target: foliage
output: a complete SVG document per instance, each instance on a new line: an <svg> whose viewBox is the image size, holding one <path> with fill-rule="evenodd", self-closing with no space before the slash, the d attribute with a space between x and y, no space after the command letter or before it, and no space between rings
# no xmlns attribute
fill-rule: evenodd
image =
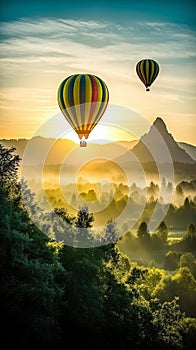
<svg viewBox="0 0 196 350"><path fill-rule="evenodd" d="M174 275L167 275L159 282L154 291L153 294L154 297L159 299L161 302L168 301L172 301L172 298L179 297L179 303L181 310L185 312L188 315L192 317L196 317L196 307L195 303L196 293L196 282L193 276L190 271L186 266L182 268L178 269Z"/></svg>
<svg viewBox="0 0 196 350"><path fill-rule="evenodd" d="M75 221L75 226L77 227L84 228L88 228L92 227L92 224L94 220L93 214L89 213L88 206L84 205L86 206L81 207L78 212L77 215L77 217Z"/></svg>
<svg viewBox="0 0 196 350"><path fill-rule="evenodd" d="M13 154L16 149L13 147L12 147L9 149L5 148L4 146L0 144L0 183L5 182L8 180L11 181L9 180L17 179L17 173L20 160L20 157L17 155Z"/></svg>
<svg viewBox="0 0 196 350"><path fill-rule="evenodd" d="M164 344L164 348L167 349L173 349L177 348L180 349L183 347L182 344L182 337L180 333L180 329L179 322L183 319L183 315L180 310L176 299L174 299L170 302L164 302L160 307L160 309L157 309L154 313L154 321L153 319L154 324L160 331L158 335L159 340L160 344Z"/></svg>
<svg viewBox="0 0 196 350"><path fill-rule="evenodd" d="M11 335L11 340L22 346L28 346L29 343L35 344L49 344L53 342L54 336L59 337L59 316L61 312L61 298L63 290L63 286L66 282L66 276L65 272L51 248L47 247L47 237L34 226L28 218L27 214L10 200L7 195L7 191L0 187L1 208L0 231L0 243L0 286L1 314L3 329L1 334L7 334L8 328ZM5 338L6 342L8 343L9 338Z"/></svg>
<svg viewBox="0 0 196 350"><path fill-rule="evenodd" d="M8 347L15 342L20 348L41 347L50 349L63 348L75 348L80 340L80 346L91 349L95 346L116 349L128 349L139 350L156 348L163 349L191 349L190 344L194 345L195 337L195 309L193 305L195 297L194 260L193 255L179 254L178 264L179 268L172 275L161 269L142 266L132 262L120 249L117 241L119 234L114 220L109 220L103 231L103 235L108 244L93 248L78 248L55 242L54 238L59 234L59 239L67 235L73 240L78 239L80 230L85 234L87 238L92 239L91 230L94 218L87 208L81 207L75 217L63 208L59 207L50 213L46 213L41 211L32 193L24 183L18 184L16 176L17 162L11 167L8 162L6 167L12 169L5 181L1 182L0 191L1 214L0 219L0 287L2 338ZM142 222L138 230L138 238L130 235L131 243L135 242L144 249L154 249L152 244L153 239L148 230L146 222ZM45 235L31 220L24 204L25 200L29 200L30 216L34 215L39 221L39 227L44 227L49 234ZM160 230L162 234L166 229L162 223ZM188 229L189 234L194 232L193 227ZM15 186L10 186L11 182L15 182ZM23 197L19 189L23 188ZM55 220L60 217L61 221ZM5 156L10 153L6 151Z"/></svg>
<svg viewBox="0 0 196 350"><path fill-rule="evenodd" d="M193 224L189 224L187 227L186 235L184 236L184 240L189 240L194 242L196 239L196 229L194 225Z"/></svg>
<svg viewBox="0 0 196 350"><path fill-rule="evenodd" d="M157 234L163 242L167 242L168 236L168 230L167 226L163 220L159 225L157 229Z"/></svg>
<svg viewBox="0 0 196 350"><path fill-rule="evenodd" d="M165 260L164 267L165 269L170 271L175 270L178 268L179 260L180 256L179 253L178 253L174 251L168 251L165 256Z"/></svg>
<svg viewBox="0 0 196 350"><path fill-rule="evenodd" d="M188 267L195 279L196 277L196 260L193 255L194 254L192 254L188 252L183 254L182 254L180 258L179 265L179 267Z"/></svg>
<svg viewBox="0 0 196 350"><path fill-rule="evenodd" d="M196 341L196 318L192 318L186 317L188 318L183 318L179 323L179 331L182 336L183 342L183 348L187 350L191 350L195 347Z"/></svg>
<svg viewBox="0 0 196 350"><path fill-rule="evenodd" d="M145 239L149 237L149 234L146 222L144 220L140 225L137 231L137 235L139 239L140 238Z"/></svg>

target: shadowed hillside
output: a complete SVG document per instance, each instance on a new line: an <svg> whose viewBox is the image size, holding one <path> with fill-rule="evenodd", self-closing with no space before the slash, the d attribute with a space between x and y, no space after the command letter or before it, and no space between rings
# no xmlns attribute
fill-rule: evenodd
<svg viewBox="0 0 196 350"><path fill-rule="evenodd" d="M154 122L150 129L148 133L142 136L140 140L134 147L132 151L142 163L145 162L151 162L154 160L160 163L168 162L170 157L168 156L170 155L173 162L187 163L192 164L194 163L194 159L192 159L188 153L178 145L173 136L169 133L165 124L163 120L159 116Z"/></svg>

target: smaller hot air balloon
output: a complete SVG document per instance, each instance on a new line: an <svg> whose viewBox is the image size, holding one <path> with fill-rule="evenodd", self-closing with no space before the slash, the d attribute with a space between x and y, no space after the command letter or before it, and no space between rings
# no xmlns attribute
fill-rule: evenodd
<svg viewBox="0 0 196 350"><path fill-rule="evenodd" d="M143 59L137 63L136 67L136 71L138 76L142 82L145 86L146 87L146 91L150 91L150 87L157 77L159 73L159 64L155 61L152 59Z"/></svg>
<svg viewBox="0 0 196 350"><path fill-rule="evenodd" d="M75 74L65 78L61 83L58 89L57 99L60 108L64 116L75 131L77 133L80 140L80 147L86 147L86 140L91 132L97 124L103 115L107 107L109 99L109 92L107 87L104 81L100 78L94 75L90 74Z"/></svg>

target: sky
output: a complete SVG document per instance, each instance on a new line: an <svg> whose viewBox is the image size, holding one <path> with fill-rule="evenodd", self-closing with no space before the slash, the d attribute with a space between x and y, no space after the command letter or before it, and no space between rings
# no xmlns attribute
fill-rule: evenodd
<svg viewBox="0 0 196 350"><path fill-rule="evenodd" d="M103 133L105 138L122 139L131 140L131 119L128 133L122 132L123 126L127 126L127 113L122 113L126 109L133 111L151 123L159 116L163 118L169 131L177 141L190 143L195 145L196 125L195 113L196 109L196 57L195 33L196 25L194 15L196 8L193 1L167 1L156 0L142 1L70 1L2 0L0 6L0 29L1 33L0 50L0 126L0 138L32 138L39 130L43 130L43 125L48 125L48 120L56 115L62 116L57 101L57 92L60 82L71 74L80 73L87 73L96 74L104 80L109 90L109 106L122 106L122 110L115 122L113 129L103 125L112 122L112 113L105 113L100 122L92 132L95 139ZM146 92L135 71L136 63L143 58L152 58L160 64L160 73L153 85L150 92ZM65 129L69 126L65 123ZM69 134L74 138L73 133Z"/></svg>

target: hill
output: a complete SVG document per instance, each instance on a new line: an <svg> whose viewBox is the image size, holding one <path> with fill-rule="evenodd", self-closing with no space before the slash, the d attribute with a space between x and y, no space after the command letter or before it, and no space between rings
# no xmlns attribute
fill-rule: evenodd
<svg viewBox="0 0 196 350"><path fill-rule="evenodd" d="M185 150L188 155L189 153L189 155L192 159L196 161L196 146L183 142L178 142L178 144L181 148Z"/></svg>
<svg viewBox="0 0 196 350"><path fill-rule="evenodd" d="M40 160L43 159L45 164L49 165L53 165L62 164L65 158L70 155L69 160L69 164L77 164L80 162L81 158L85 161L92 157L99 156L100 158L106 156L106 158L113 159L117 156L123 155L127 151L132 149L135 145L137 141L136 140L130 141L122 141L104 144L89 143L85 149L79 147L79 145L70 140L66 139L61 139L47 138L36 136L30 140L26 139L1 139L0 142L3 145L8 148L15 147L16 149L15 153L16 153L22 158L24 153L27 148L30 155L27 163L25 160L25 163L30 165L37 164L41 164ZM72 152L74 149L75 151L72 155Z"/></svg>

